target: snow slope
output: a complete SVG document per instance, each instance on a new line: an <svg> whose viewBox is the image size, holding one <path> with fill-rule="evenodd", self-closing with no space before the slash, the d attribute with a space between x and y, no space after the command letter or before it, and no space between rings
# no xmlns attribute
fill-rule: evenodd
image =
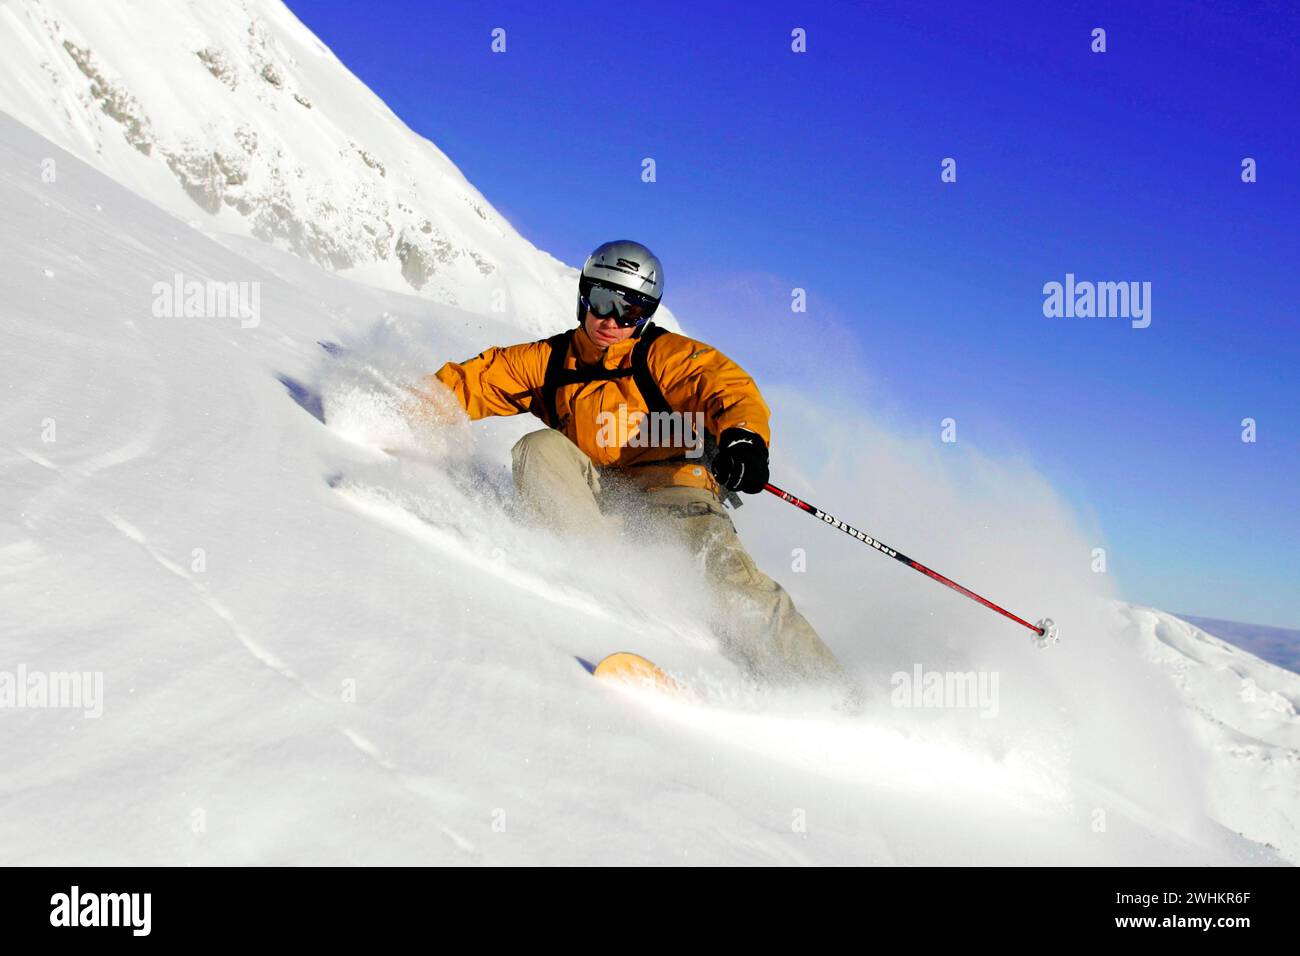
<svg viewBox="0 0 1300 956"><path fill-rule="evenodd" d="M1300 674L1300 630L1283 628L1179 614L1178 616L1206 632L1247 650L1259 657L1287 670Z"/></svg>
<svg viewBox="0 0 1300 956"><path fill-rule="evenodd" d="M1246 836L1281 849L1292 863L1300 859L1300 831L1297 827L1297 811L1300 807L1300 726L1296 716L1300 700L1300 680L1294 672L1281 668L1214 636L1188 622L1153 609L1130 607L1123 612L1126 625L1137 633L1137 644L1144 658L1154 662L1170 676L1193 715L1196 736L1209 753L1209 809L1218 819L1229 820Z"/></svg>
<svg viewBox="0 0 1300 956"><path fill-rule="evenodd" d="M88 0L21 0L0 5L0 108L136 192L217 235L252 236L324 266L381 287L408 292L477 312L505 316L531 333L554 332L572 315L574 270L524 241L435 145L412 132L278 0L133 0L129 3Z"/></svg>
<svg viewBox="0 0 1300 956"><path fill-rule="evenodd" d="M397 382L494 342L519 341L518 315L501 320L350 281L262 244L222 245L6 117L0 115L0 340L5 370L0 408L0 670L102 672L103 716L56 708L0 708L0 863L1177 863L1274 863L1297 861L1297 679L1159 612L1121 607L1069 575L999 511L1002 493L1064 551L1077 535L1039 484L988 464L913 496L932 469L889 435L872 436L903 467L864 474L813 399L770 391L784 415L776 464L792 486L874 518L881 534L1019 608L1051 610L1064 625L1065 644L1040 652L989 615L776 503L752 501L736 523L869 691L867 711L852 717L817 695L747 689L696 622L703 595L683 559L664 548L564 544L513 520L507 450L535 422L512 419L412 432L395 410ZM890 706L890 675L913 665L1000 674L998 716ZM627 647L647 652L704 690L702 706L642 700L592 680L576 661ZM175 276L260 282L260 319L159 317L153 285ZM968 489L981 489L989 528L962 524ZM809 573L783 572L792 542L808 549Z"/></svg>

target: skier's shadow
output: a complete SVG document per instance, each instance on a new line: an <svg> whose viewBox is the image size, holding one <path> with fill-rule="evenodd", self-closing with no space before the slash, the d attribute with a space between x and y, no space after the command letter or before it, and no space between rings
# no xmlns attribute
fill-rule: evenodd
<svg viewBox="0 0 1300 956"><path fill-rule="evenodd" d="M277 379L287 390L291 398L302 408L323 424L325 422L321 397L318 392L285 374L277 374Z"/></svg>
<svg viewBox="0 0 1300 956"><path fill-rule="evenodd" d="M320 422L325 423L322 400L319 392L285 374L277 374L277 379L287 390L295 402ZM349 350L344 346L330 340L318 340L317 344L334 359L346 355Z"/></svg>

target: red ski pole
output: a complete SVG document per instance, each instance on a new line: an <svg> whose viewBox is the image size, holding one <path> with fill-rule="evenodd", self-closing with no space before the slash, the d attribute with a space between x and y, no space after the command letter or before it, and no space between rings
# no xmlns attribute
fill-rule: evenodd
<svg viewBox="0 0 1300 956"><path fill-rule="evenodd" d="M785 501L818 518L827 524L838 529L894 559L1023 626L1034 632L1036 644L1041 647L1060 641L1057 625L1049 618L1043 618L1036 625L1029 622L885 544L811 504L769 483L764 488Z"/></svg>

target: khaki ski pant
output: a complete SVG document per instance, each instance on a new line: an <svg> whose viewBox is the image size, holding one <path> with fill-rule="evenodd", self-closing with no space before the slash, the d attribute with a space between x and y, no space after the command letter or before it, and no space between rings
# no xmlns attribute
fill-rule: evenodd
<svg viewBox="0 0 1300 956"><path fill-rule="evenodd" d="M611 470L604 473L561 432L548 428L526 434L512 449L513 475L522 509L529 520L563 534L618 534L624 530L666 534L689 549L714 587L715 611L711 626L729 656L757 680L779 684L844 680L839 663L781 586L758 568L741 543L733 523L717 496L710 489L680 486L640 490Z"/></svg>

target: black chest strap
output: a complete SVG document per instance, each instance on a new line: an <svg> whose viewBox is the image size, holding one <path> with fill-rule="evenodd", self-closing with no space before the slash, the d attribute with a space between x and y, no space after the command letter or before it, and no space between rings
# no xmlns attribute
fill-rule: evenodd
<svg viewBox="0 0 1300 956"><path fill-rule="evenodd" d="M567 369L565 364L574 329L559 333L547 340L551 350L541 391L545 422L552 428L560 428L556 401L558 390L563 386L632 377L650 412L668 412L672 410L650 372L648 365L648 353L651 343L669 330L650 324L642 333L633 349L630 368L610 369L599 367Z"/></svg>
<svg viewBox="0 0 1300 956"><path fill-rule="evenodd" d="M628 377L632 377L650 413L669 413L674 411L666 399L661 388L649 370L648 355L651 345L668 330L650 323L642 332L632 352L630 368L608 369L602 367L583 369L566 369L565 363L575 329L571 329L553 336L547 340L551 350L542 387L543 420L552 428L560 428L556 399L559 388L570 385ZM703 437L704 451L701 464L710 467L717 452L716 439L706 430ZM740 497L733 492L724 492L724 500L734 508L741 505Z"/></svg>

